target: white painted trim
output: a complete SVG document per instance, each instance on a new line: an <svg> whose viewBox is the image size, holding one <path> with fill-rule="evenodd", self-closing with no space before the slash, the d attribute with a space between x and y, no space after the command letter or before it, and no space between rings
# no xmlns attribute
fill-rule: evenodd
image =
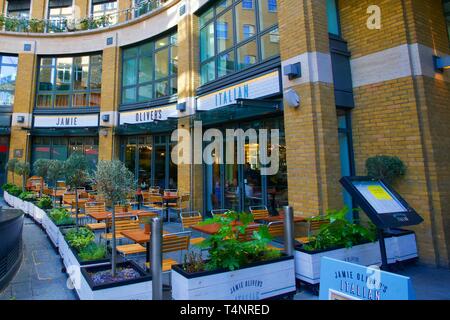
<svg viewBox="0 0 450 320"><path fill-rule="evenodd" d="M443 73L434 72L433 55L442 55L442 53L437 52L433 49L423 45L416 43L409 45L406 44L384 50L354 59L351 59L351 65L353 84L354 88L402 78L410 76L425 76L443 81L450 82L450 73L447 71Z"/></svg>
<svg viewBox="0 0 450 320"><path fill-rule="evenodd" d="M285 89L301 84L308 83L314 83L319 82L331 84L333 83L333 79L331 59L331 55L326 53L316 52L307 52L302 54L283 61L282 62L282 74L283 72L284 66L295 63L300 62L301 66L301 77L297 78L298 79L289 80L287 76L282 75L282 81L284 90Z"/></svg>

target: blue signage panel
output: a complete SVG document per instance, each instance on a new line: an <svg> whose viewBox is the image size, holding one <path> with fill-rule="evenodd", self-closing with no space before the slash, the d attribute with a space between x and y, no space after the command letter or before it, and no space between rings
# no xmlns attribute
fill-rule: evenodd
<svg viewBox="0 0 450 320"><path fill-rule="evenodd" d="M400 275L380 270L378 267L367 267L347 262L326 257L323 257L321 261L320 284L320 300L415 300L415 295L410 278Z"/></svg>

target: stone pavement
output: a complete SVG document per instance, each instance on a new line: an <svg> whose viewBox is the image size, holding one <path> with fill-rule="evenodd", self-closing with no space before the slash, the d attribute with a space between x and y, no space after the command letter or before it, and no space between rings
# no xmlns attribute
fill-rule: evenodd
<svg viewBox="0 0 450 320"><path fill-rule="evenodd" d="M73 300L78 298L73 290L68 289L66 285L67 278L66 274L61 272L62 264L60 257L51 244L45 233L30 219L25 216L23 231L24 253L23 260L20 268L11 282L0 294L0 300Z"/></svg>

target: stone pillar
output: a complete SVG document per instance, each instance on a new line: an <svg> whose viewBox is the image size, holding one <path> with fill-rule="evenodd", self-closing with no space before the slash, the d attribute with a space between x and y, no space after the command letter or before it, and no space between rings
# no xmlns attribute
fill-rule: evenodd
<svg viewBox="0 0 450 320"><path fill-rule="evenodd" d="M40 19L44 19L46 16L47 4L46 0L32 0L31 3L31 17L33 18Z"/></svg>
<svg viewBox="0 0 450 320"><path fill-rule="evenodd" d="M19 53L16 83L15 101L14 102L11 127L9 160L15 157L20 161L23 162L23 161L30 162L31 158L30 149L31 151L31 140L29 134L29 130L25 130L31 128L32 120L32 112L34 104L36 81L36 71L37 56L33 53ZM14 180L16 184L21 186L22 180L20 176L15 175ZM18 116L23 116L25 120L21 124L17 120ZM12 183L12 174L8 172L8 181Z"/></svg>
<svg viewBox="0 0 450 320"><path fill-rule="evenodd" d="M114 134L113 128L118 124L118 111L120 87L120 49L117 45L117 38L115 38L112 45L108 46L103 50L102 61L102 86L101 90L102 94L100 117L99 140L99 160L107 160L118 159L119 148L118 139ZM102 116L109 116L109 122L102 121Z"/></svg>
<svg viewBox="0 0 450 320"><path fill-rule="evenodd" d="M399 1L363 1L339 0L339 6L342 36L348 43L349 50L352 54L351 62L355 102L353 117L354 150L357 174L361 175L365 174L365 161L369 157L381 154L397 156L407 165L407 174L394 184L395 188L424 219L424 223L411 228L416 232L421 262L448 267L450 254L450 167L448 160L450 116L448 105L450 97L450 76L448 71L443 73L435 72L433 65L433 55L450 54L442 1L438 0L422 1L405 0ZM381 11L381 29L368 29L366 23L368 18L367 9L371 5L377 5Z"/></svg>
<svg viewBox="0 0 450 320"><path fill-rule="evenodd" d="M339 181L340 175L340 166L337 119L331 70L331 59L329 49L329 39L327 27L326 0L302 0L298 1L280 0L279 5L278 17L280 34L280 46L282 65L300 62L302 70L302 77L291 81L283 76L283 90L292 89L301 97L300 108L291 108L285 103L284 108L285 130L287 153L289 204L294 207L295 214L314 215L323 214L328 209L337 209L342 207L343 203Z"/></svg>
<svg viewBox="0 0 450 320"><path fill-rule="evenodd" d="M90 9L89 4L90 6L90 0L75 0L74 3L74 18L77 19L83 18L89 15L90 13Z"/></svg>
<svg viewBox="0 0 450 320"><path fill-rule="evenodd" d="M1 14L5 13L6 1L7 0L0 0L0 14Z"/></svg>
<svg viewBox="0 0 450 320"><path fill-rule="evenodd" d="M198 68L199 62L199 52L198 41L199 37L198 30L198 17L192 13L189 7L189 2L186 2L186 12L179 22L178 27L178 50L179 54L178 65L178 103L186 102L186 110L183 115L187 115L193 112L195 104L195 91L199 84ZM203 207L203 166L200 164L191 165L187 164L182 164L178 166L178 187L181 192L190 192L191 198L192 208L200 211ZM184 126L185 129L190 129L190 123L189 118L185 118L179 120L179 127Z"/></svg>
<svg viewBox="0 0 450 320"><path fill-rule="evenodd" d="M121 13L118 20L120 22L124 22L132 18L133 12L126 12L124 11L132 7L133 3L133 1L131 0L118 0L118 11L121 12Z"/></svg>

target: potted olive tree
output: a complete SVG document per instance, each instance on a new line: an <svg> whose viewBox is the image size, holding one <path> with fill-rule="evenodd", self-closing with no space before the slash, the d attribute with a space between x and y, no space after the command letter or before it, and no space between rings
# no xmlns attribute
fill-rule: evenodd
<svg viewBox="0 0 450 320"><path fill-rule="evenodd" d="M15 184L14 178L15 172L15 167L18 162L18 159L14 158L13 158L9 160L6 165L6 169L7 171L12 173L12 184Z"/></svg>
<svg viewBox="0 0 450 320"><path fill-rule="evenodd" d="M36 175L42 178L41 181L40 191L39 194L41 198L43 192L44 186L44 182L48 177L48 172L49 164L51 160L47 159L37 159L33 164L33 170Z"/></svg>
<svg viewBox="0 0 450 320"><path fill-rule="evenodd" d="M111 263L102 265L81 267L80 287L77 290L80 299L144 299L148 300L152 298L152 285L151 276L131 260L116 263L115 215L114 204L122 203L126 200L128 193L133 192L134 184L134 176L121 161L114 160L112 161L100 161L97 166L95 177L98 192L111 202L112 206L112 244Z"/></svg>
<svg viewBox="0 0 450 320"><path fill-rule="evenodd" d="M79 223L78 212L79 214L78 192L78 188L83 186L90 181L89 170L89 164L86 158L83 154L76 152L71 155L64 163L64 167L63 167L66 184L70 185L71 189L74 189L75 197L75 207L76 227L78 230Z"/></svg>
<svg viewBox="0 0 450 320"><path fill-rule="evenodd" d="M26 179L28 176L30 172L30 166L28 162L22 162L18 161L15 166L14 169L15 173L22 177L22 191L25 192L26 190Z"/></svg>
<svg viewBox="0 0 450 320"><path fill-rule="evenodd" d="M56 188L57 181L58 179L63 177L64 164L65 163L59 160L49 160L48 166L48 170L47 174L49 182L51 182L53 186L53 195L54 199L56 196L56 192L57 186Z"/></svg>

